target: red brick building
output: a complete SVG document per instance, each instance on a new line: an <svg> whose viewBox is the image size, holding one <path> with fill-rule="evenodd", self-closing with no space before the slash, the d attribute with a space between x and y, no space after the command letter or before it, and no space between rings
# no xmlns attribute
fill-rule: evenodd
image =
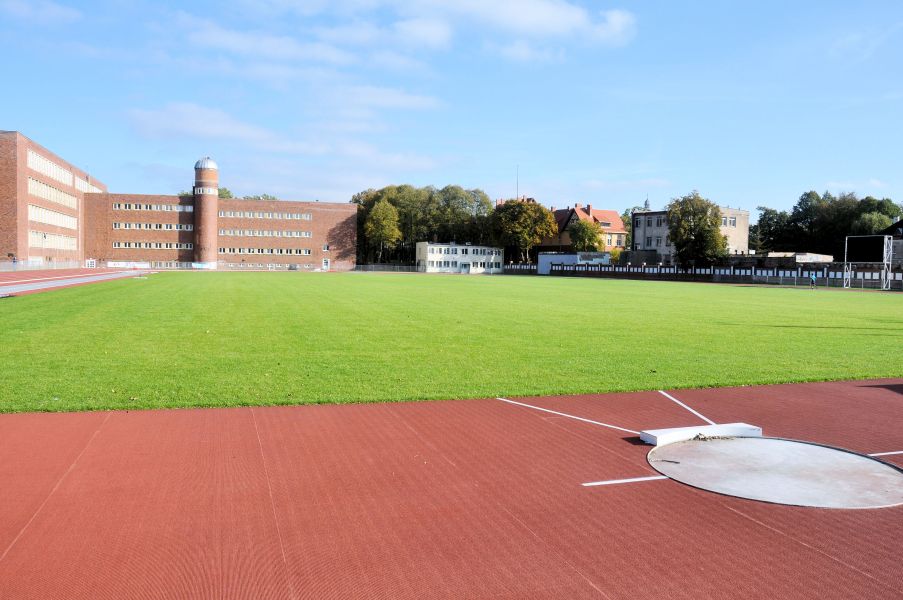
<svg viewBox="0 0 903 600"><path fill-rule="evenodd" d="M295 268L301 270L349 270L354 268L356 239L356 205L335 203L225 199L218 198L218 165L208 157L197 161L192 196L109 194L103 184L17 132L0 132L0 260L11 259L33 263L72 262L94 259L101 264L145 262L156 268Z"/></svg>

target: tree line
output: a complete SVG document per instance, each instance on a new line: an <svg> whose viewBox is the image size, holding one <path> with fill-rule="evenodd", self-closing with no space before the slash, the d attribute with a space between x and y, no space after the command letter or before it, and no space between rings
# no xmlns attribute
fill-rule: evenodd
<svg viewBox="0 0 903 600"><path fill-rule="evenodd" d="M760 215L757 224L750 227L750 249L760 253L771 251L802 251L833 255L836 260L843 260L845 236L850 235L867 235L877 233L889 227L903 216L903 208L888 198L879 199L869 196L859 199L855 193L845 193L835 196L826 191L821 195L814 191L808 191L802 195L790 211L780 211L764 206L759 206Z"/></svg>
<svg viewBox="0 0 903 600"><path fill-rule="evenodd" d="M509 200L494 206L486 193L479 189L466 189L456 185L449 185L440 189L432 186L391 185L377 190L369 189L353 195L351 202L358 205L358 263L389 263L414 264L417 242L455 242L460 244L493 245L516 249L523 261L527 260L530 249L544 238L557 234L557 226L551 211L535 202Z"/></svg>

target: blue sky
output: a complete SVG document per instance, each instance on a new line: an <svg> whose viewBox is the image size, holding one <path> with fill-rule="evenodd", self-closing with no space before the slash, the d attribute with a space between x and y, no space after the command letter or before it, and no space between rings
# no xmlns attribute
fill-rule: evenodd
<svg viewBox="0 0 903 600"><path fill-rule="evenodd" d="M523 0L227 0L186 4L114 0L95 2L0 0L0 71L6 84L0 98L0 129L17 129L106 182L113 192L173 193L191 186L193 161L208 153L220 163L221 183L239 194L269 193L292 200L347 201L355 191L395 183L478 186L495 198L514 196L518 167L521 193L558 207L578 202L619 210L649 200L654 208L694 189L718 203L750 209L762 204L785 210L808 188L903 199L903 1L751 2Z"/></svg>

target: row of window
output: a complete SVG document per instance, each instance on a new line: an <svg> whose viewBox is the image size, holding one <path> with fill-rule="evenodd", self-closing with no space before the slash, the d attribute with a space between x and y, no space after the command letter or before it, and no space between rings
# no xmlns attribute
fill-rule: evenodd
<svg viewBox="0 0 903 600"><path fill-rule="evenodd" d="M27 166L33 170L68 186L73 186L73 177L72 172L39 154L30 149L27 151Z"/></svg>
<svg viewBox="0 0 903 600"><path fill-rule="evenodd" d="M34 205L28 204L28 220L35 222L47 224L74 230L78 230L78 219L69 215Z"/></svg>
<svg viewBox="0 0 903 600"><path fill-rule="evenodd" d="M219 210L219 217L244 218L272 219L287 220L312 220L312 213L288 213L276 212L254 211L231 211Z"/></svg>
<svg viewBox="0 0 903 600"><path fill-rule="evenodd" d="M251 230L229 229L219 229L219 236L234 236L257 237L282 237L311 238L313 233L309 231L273 230Z"/></svg>
<svg viewBox="0 0 903 600"><path fill-rule="evenodd" d="M722 226L725 227L729 226L732 227L737 227L737 221L736 217L722 217ZM660 227L667 224L667 218L660 216L654 218L656 227ZM635 227L638 228L642 227L642 217L635 218ZM653 227L653 217L646 217L646 227Z"/></svg>
<svg viewBox="0 0 903 600"><path fill-rule="evenodd" d="M36 197L73 209L77 209L77 198L73 195L65 192L47 184L29 177L27 185L28 193Z"/></svg>
<svg viewBox="0 0 903 600"><path fill-rule="evenodd" d="M662 247L662 236L655 236L655 247ZM652 247L653 237L646 237L646 247ZM664 240L665 246L670 246L670 236L665 236Z"/></svg>
<svg viewBox="0 0 903 600"><path fill-rule="evenodd" d="M77 241L75 237L58 234L34 231L35 230L29 230L29 248L68 250L74 251L77 250Z"/></svg>
<svg viewBox="0 0 903 600"><path fill-rule="evenodd" d="M475 248L461 247L460 250L462 255L466 255L470 254L475 255L486 255L490 256L501 255L501 250L485 248ZM428 254L446 254L457 255L459 248L457 247L428 247Z"/></svg>
<svg viewBox="0 0 903 600"><path fill-rule="evenodd" d="M220 254L257 254L302 255L311 255L311 249L283 248L227 248L223 247L218 249Z"/></svg>
<svg viewBox="0 0 903 600"><path fill-rule="evenodd" d="M140 223L118 222L112 222L112 229L123 229L127 230L131 229L140 230L168 230L193 231L193 224L169 223Z"/></svg>
<svg viewBox="0 0 903 600"><path fill-rule="evenodd" d="M80 191L86 193L103 193L103 190L91 184L88 180L84 180L77 176L75 176L75 187Z"/></svg>
<svg viewBox="0 0 903 600"><path fill-rule="evenodd" d="M193 243L160 242L126 242L114 241L112 244L113 248L132 248L155 249L193 249Z"/></svg>
<svg viewBox="0 0 903 600"><path fill-rule="evenodd" d="M151 204L129 203L113 203L112 208L115 210L141 210L152 211L175 212L194 212L194 205L168 204Z"/></svg>
<svg viewBox="0 0 903 600"><path fill-rule="evenodd" d="M470 263L466 262L461 262L461 266L467 265L471 265L471 268L483 268L500 269L503 265L499 262L474 262ZM446 261L437 260L435 261L431 260L427 262L429 267L446 268L457 268L459 265L458 261L452 261L444 260Z"/></svg>
<svg viewBox="0 0 903 600"><path fill-rule="evenodd" d="M607 246L624 246L624 235L617 235L607 234Z"/></svg>

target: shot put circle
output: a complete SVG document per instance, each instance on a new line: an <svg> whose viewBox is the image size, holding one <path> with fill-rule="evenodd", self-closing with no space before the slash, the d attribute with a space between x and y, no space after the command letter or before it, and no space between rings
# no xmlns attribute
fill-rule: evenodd
<svg viewBox="0 0 903 600"><path fill-rule="evenodd" d="M662 475L693 487L725 495L772 503L808 507L843 509L873 509L903 505L903 470L887 463L843 449L806 442L778 438L756 437L728 437L724 438L698 438L655 447L647 455L648 463Z"/></svg>

